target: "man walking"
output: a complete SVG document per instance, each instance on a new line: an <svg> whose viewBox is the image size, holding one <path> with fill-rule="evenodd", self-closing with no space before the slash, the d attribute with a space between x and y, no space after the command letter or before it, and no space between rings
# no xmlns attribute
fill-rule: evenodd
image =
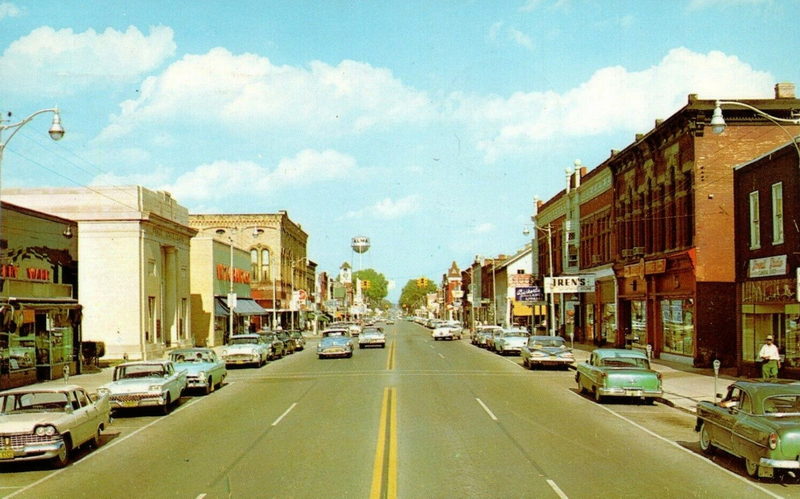
<svg viewBox="0 0 800 499"><path fill-rule="evenodd" d="M766 338L765 343L761 348L759 356L762 361L762 378L777 378L780 365L780 356L778 348L774 343L773 335L768 335Z"/></svg>

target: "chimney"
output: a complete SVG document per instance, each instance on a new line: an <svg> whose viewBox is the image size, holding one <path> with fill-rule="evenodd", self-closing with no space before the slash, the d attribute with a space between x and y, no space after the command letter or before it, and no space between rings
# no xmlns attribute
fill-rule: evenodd
<svg viewBox="0 0 800 499"><path fill-rule="evenodd" d="M795 99L795 84L790 82L782 82L775 85L775 99Z"/></svg>

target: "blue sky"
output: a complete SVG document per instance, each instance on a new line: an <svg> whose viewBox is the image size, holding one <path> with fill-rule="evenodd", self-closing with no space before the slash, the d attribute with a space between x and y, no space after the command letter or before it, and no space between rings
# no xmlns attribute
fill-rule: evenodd
<svg viewBox="0 0 800 499"><path fill-rule="evenodd" d="M685 104L690 92L705 98L769 98L778 81L800 82L796 20L800 0L581 1L577 0L322 2L246 1L29 2L0 0L0 109L21 117L58 104L67 134L58 144L47 139L48 117L27 125L8 145L2 167L2 186L140 185L168 191L194 213L257 213L284 210L309 233L309 257L334 275L342 262L352 260L351 237L369 236L373 247L353 265L374 268L398 284L392 300L408 279L425 276L438 280L454 259L463 269L475 255L512 254L526 243L521 230L530 217L533 195L548 199L564 186L564 170L578 159L591 168L597 164Z"/></svg>

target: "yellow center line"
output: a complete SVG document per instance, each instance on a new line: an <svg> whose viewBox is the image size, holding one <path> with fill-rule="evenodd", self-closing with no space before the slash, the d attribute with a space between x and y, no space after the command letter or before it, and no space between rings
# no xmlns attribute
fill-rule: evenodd
<svg viewBox="0 0 800 499"><path fill-rule="evenodd" d="M397 445L396 430L397 426L396 405L396 389L388 386L384 391L381 408L377 443L373 469L373 474L370 495L370 499L396 499L397 495Z"/></svg>
<svg viewBox="0 0 800 499"><path fill-rule="evenodd" d="M395 346L396 344L393 340L390 344L387 361L386 370L392 370L394 369L395 357Z"/></svg>

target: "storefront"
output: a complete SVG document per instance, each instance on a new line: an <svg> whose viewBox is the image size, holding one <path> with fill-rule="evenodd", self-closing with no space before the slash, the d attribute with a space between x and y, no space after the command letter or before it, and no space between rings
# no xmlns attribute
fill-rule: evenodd
<svg viewBox="0 0 800 499"><path fill-rule="evenodd" d="M81 307L75 298L77 282L77 246L76 241L77 223L47 215L3 202L0 206L0 308L0 390L63 377L65 373L80 374Z"/></svg>
<svg viewBox="0 0 800 499"><path fill-rule="evenodd" d="M741 286L741 363L742 375L760 377L760 363L758 357L759 350L764 343L767 335L772 335L784 359L782 363L781 377L800 378L800 306L796 294L797 279L782 277L774 277L765 279L744 281Z"/></svg>

